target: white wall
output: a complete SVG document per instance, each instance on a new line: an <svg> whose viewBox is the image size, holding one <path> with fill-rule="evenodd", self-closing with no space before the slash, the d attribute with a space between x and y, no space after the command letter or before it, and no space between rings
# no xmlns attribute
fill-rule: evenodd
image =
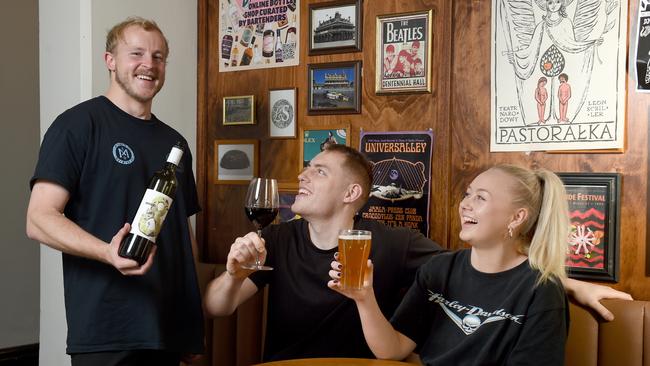
<svg viewBox="0 0 650 366"><path fill-rule="evenodd" d="M111 26L129 16L136 15L155 20L168 38L171 51L165 86L155 99L153 111L160 119L174 127L185 136L195 156L196 145L197 0L55 0L39 0L40 38L40 78L41 134L45 131L57 115L66 109L93 96L104 93L108 85L108 74L102 60L106 33ZM41 254L41 289L40 364L50 366L69 365L69 359L65 354L65 344L66 332L62 290L61 259L58 253L42 245Z"/></svg>
<svg viewBox="0 0 650 366"><path fill-rule="evenodd" d="M17 1L0 1L0 43L3 48L3 55L0 59L0 110L2 114L0 156L4 157L5 170L2 176L2 188L0 192L0 234L0 307L0 349L38 343L39 293L39 246L25 236L25 214L29 192L28 182L33 172L39 141L38 80L38 61L37 0Z"/></svg>

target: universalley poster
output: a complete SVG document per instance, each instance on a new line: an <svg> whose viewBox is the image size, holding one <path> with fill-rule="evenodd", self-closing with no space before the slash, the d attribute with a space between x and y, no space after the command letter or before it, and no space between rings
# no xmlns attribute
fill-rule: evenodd
<svg viewBox="0 0 650 366"><path fill-rule="evenodd" d="M219 18L219 71L223 72L298 65L299 61L299 26L300 0L219 0L220 7Z"/></svg>
<svg viewBox="0 0 650 366"><path fill-rule="evenodd" d="M624 142L625 82L627 18L627 2L602 0L492 0L491 69L491 151L508 151L622 149Z"/></svg>
<svg viewBox="0 0 650 366"><path fill-rule="evenodd" d="M420 12L385 15L377 17L376 29L377 33L376 56L376 93L431 92L431 26L432 10Z"/></svg>
<svg viewBox="0 0 650 366"><path fill-rule="evenodd" d="M650 92L650 10L650 0L640 0L638 10L638 25L637 30L636 59L637 91L644 92Z"/></svg>
<svg viewBox="0 0 650 366"><path fill-rule="evenodd" d="M428 236L429 228L430 170L433 136L432 131L382 132L367 132L361 131L360 150L373 163L373 180L369 201L360 212L364 219L376 220L388 226L407 227L420 231L423 235Z"/></svg>

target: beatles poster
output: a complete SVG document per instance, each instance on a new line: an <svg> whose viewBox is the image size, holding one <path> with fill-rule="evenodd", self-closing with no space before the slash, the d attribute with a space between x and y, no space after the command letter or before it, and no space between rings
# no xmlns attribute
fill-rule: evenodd
<svg viewBox="0 0 650 366"><path fill-rule="evenodd" d="M369 200L360 213L362 218L378 221L388 226L407 227L420 231L423 235L428 236L429 228L430 174L430 164L432 151L433 135L431 131L381 132L367 132L361 131L360 150L373 163L373 180Z"/></svg>
<svg viewBox="0 0 650 366"><path fill-rule="evenodd" d="M638 19L636 51L636 61L637 91L644 92L650 92L650 8L650 0L640 0L638 11Z"/></svg>
<svg viewBox="0 0 650 366"><path fill-rule="evenodd" d="M624 141L625 84L627 17L627 2L602 0L492 0L491 103L491 151L509 151L622 149Z"/></svg>
<svg viewBox="0 0 650 366"><path fill-rule="evenodd" d="M223 72L298 65L299 61L299 26L300 0L219 0L220 7L219 18L219 71Z"/></svg>
<svg viewBox="0 0 650 366"><path fill-rule="evenodd" d="M376 93L431 92L431 26L432 10L422 12L386 15L377 17L376 29L377 33L376 58Z"/></svg>

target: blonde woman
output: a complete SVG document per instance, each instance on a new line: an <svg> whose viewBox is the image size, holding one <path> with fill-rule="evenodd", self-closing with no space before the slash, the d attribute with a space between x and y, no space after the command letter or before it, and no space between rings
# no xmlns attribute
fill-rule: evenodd
<svg viewBox="0 0 650 366"><path fill-rule="evenodd" d="M555 174L546 170L535 171L511 165L498 165L480 174L469 186L459 206L459 213L462 225L459 237L471 245L471 249L436 255L420 268L414 282L389 323L376 304L370 275L361 291L344 291L339 287L340 263L333 261L328 286L355 300L359 312L366 341L375 355L383 359L403 359L416 350L425 365L563 365L568 323L568 306L561 282L566 277L564 267L569 221L563 184ZM373 269L369 260L369 273Z"/></svg>

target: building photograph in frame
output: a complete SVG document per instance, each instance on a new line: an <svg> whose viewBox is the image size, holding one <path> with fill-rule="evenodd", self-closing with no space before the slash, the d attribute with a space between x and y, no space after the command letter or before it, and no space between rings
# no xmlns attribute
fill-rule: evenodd
<svg viewBox="0 0 650 366"><path fill-rule="evenodd" d="M308 79L309 89L308 114L331 114L360 113L361 95L361 61L353 61L351 62L346 62L315 64L308 64Z"/></svg>
<svg viewBox="0 0 650 366"><path fill-rule="evenodd" d="M317 54L351 52L361 51L362 30L362 11L361 0L345 0L325 3L314 4L310 4L309 9L309 55Z"/></svg>
<svg viewBox="0 0 650 366"><path fill-rule="evenodd" d="M244 96L223 97L223 125L238 125L255 124L255 99L254 95L248 95Z"/></svg>

